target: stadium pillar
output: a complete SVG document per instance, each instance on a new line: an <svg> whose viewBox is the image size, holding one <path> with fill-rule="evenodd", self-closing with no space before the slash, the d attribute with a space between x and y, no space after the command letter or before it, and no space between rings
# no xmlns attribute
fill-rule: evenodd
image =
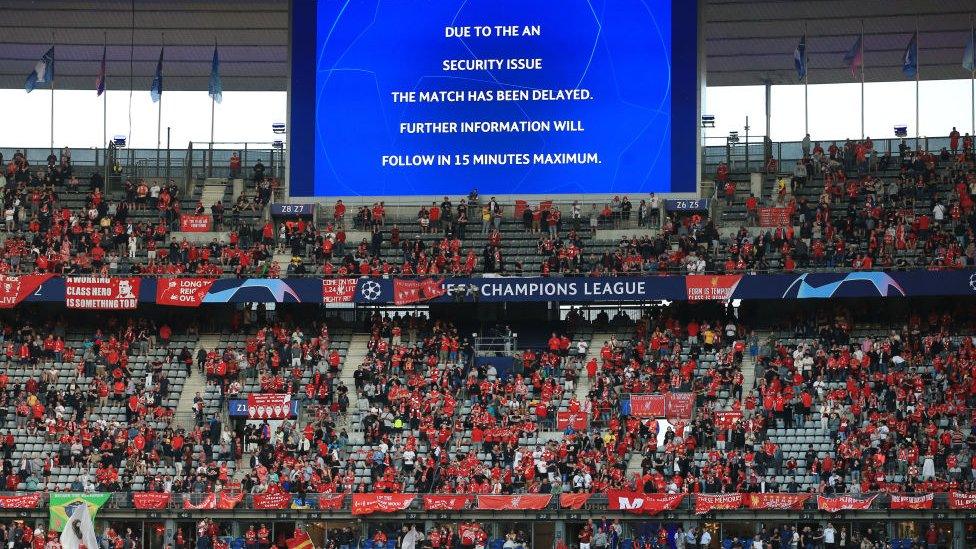
<svg viewBox="0 0 976 549"><path fill-rule="evenodd" d="M164 532L163 545L164 547L173 545L175 540L176 526L175 521L171 519L167 519L164 523Z"/></svg>
<svg viewBox="0 0 976 549"><path fill-rule="evenodd" d="M765 136L763 141L764 145L763 149L764 151L763 168L767 164L771 155L771 146L767 147L767 144L771 143L770 137L771 133L771 95L772 83L770 79L764 80L765 92Z"/></svg>

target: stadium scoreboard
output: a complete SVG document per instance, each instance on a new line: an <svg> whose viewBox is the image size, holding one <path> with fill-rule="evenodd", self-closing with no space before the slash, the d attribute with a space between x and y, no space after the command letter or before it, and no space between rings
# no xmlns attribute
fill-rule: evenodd
<svg viewBox="0 0 976 549"><path fill-rule="evenodd" d="M692 0L293 0L291 7L289 122L289 194L308 197L395 196L438 197L463 194L476 187L482 195L608 195L697 192L699 104L698 4Z"/></svg>

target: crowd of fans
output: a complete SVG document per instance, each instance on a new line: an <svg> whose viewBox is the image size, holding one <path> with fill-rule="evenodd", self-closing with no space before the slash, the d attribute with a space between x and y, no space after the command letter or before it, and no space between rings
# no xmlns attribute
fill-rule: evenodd
<svg viewBox="0 0 976 549"><path fill-rule="evenodd" d="M811 145L808 135L803 142L804 155L791 172L777 179L768 204L784 209L789 222L754 233L744 227L729 239L718 243L715 269L730 272L750 270L793 270L799 268L838 268L860 270L875 268L956 268L973 264L976 257L974 202L976 195L976 174L971 135L961 138L955 130L948 147L938 152L913 149L903 140L895 157L888 153L880 157L871 139L830 144L826 150L818 141ZM739 200L727 167L723 163L717 171L716 184L730 204ZM750 194L744 200L747 225L757 225L761 197ZM699 248L711 246L710 239L698 239Z"/></svg>

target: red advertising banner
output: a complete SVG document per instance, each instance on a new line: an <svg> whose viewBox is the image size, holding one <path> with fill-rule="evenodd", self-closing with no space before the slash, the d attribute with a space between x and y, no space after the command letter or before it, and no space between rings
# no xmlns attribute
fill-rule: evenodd
<svg viewBox="0 0 976 549"><path fill-rule="evenodd" d="M864 510L870 508L877 495L866 498L861 498L850 496L838 496L834 497L818 496L817 501L819 510L833 513L845 510Z"/></svg>
<svg viewBox="0 0 976 549"><path fill-rule="evenodd" d="M897 509L902 510L906 509L915 510L932 509L934 501L934 493L919 495L907 495L891 494L890 509Z"/></svg>
<svg viewBox="0 0 976 549"><path fill-rule="evenodd" d="M726 494L696 494L694 510L695 514L702 514L710 512L714 510L726 510L737 509L742 506L743 498L743 494L739 493L728 493Z"/></svg>
<svg viewBox="0 0 976 549"><path fill-rule="evenodd" d="M477 508L483 510L538 510L545 509L551 501L552 496L544 494L523 494L519 495L481 495L477 496Z"/></svg>
<svg viewBox="0 0 976 549"><path fill-rule="evenodd" d="M679 418L686 419L691 417L694 401L693 393L669 393L667 394L642 394L632 395L630 399L630 414L636 417L647 418Z"/></svg>
<svg viewBox="0 0 976 549"><path fill-rule="evenodd" d="M685 494L662 494L658 493L650 494L620 490L608 490L608 510L623 510L631 513L655 515L663 511L676 509L682 502Z"/></svg>
<svg viewBox="0 0 976 549"><path fill-rule="evenodd" d="M688 300L719 300L726 301L730 299L737 286L742 279L742 275L686 275L685 279L687 295Z"/></svg>
<svg viewBox="0 0 976 549"><path fill-rule="evenodd" d="M586 431L588 424L588 414L584 412L576 412L562 411L557 413L557 429L561 431L565 431L567 427L571 427L575 432Z"/></svg>
<svg viewBox="0 0 976 549"><path fill-rule="evenodd" d="M16 495L0 496L0 508L9 509L19 509L36 508L40 501L41 493L33 493L35 494Z"/></svg>
<svg viewBox="0 0 976 549"><path fill-rule="evenodd" d="M319 509L326 510L338 510L342 509L345 494L320 494L318 497L318 501Z"/></svg>
<svg viewBox="0 0 976 549"><path fill-rule="evenodd" d="M210 232L212 229L212 221L210 216L206 215L192 215L184 214L180 216L180 232Z"/></svg>
<svg viewBox="0 0 976 549"><path fill-rule="evenodd" d="M214 283L215 279L199 278L159 278L156 285L156 303L162 305L189 307L199 307L209 290Z"/></svg>
<svg viewBox="0 0 976 549"><path fill-rule="evenodd" d="M668 393L666 396L666 417L670 418L687 419L691 419L694 403L694 397L693 393Z"/></svg>
<svg viewBox="0 0 976 549"><path fill-rule="evenodd" d="M649 418L665 417L665 396L662 394L637 394L630 397L630 414L636 417Z"/></svg>
<svg viewBox="0 0 976 549"><path fill-rule="evenodd" d="M806 502L811 496L811 494L775 493L752 493L744 498L744 502L749 509L760 510L802 510Z"/></svg>
<svg viewBox="0 0 976 549"><path fill-rule="evenodd" d="M270 490L264 493L254 494L252 498L253 508L258 509L284 509L289 507L291 503L291 494L280 490Z"/></svg>
<svg viewBox="0 0 976 549"><path fill-rule="evenodd" d="M348 278L335 278L331 279L323 279L323 303L350 303L354 301L355 292L357 285L357 280Z"/></svg>
<svg viewBox="0 0 976 549"><path fill-rule="evenodd" d="M215 493L208 493L201 502L197 504L193 504L188 494L184 495L183 505L184 509L192 510L209 509L216 509L217 497Z"/></svg>
<svg viewBox="0 0 976 549"><path fill-rule="evenodd" d="M724 430L731 429L734 425L740 421L743 415L741 411L716 411L714 414L714 424L716 428Z"/></svg>
<svg viewBox="0 0 976 549"><path fill-rule="evenodd" d="M132 494L133 502L133 506L137 509L165 509L168 505L171 498L171 493L149 492L136 492Z"/></svg>
<svg viewBox="0 0 976 549"><path fill-rule="evenodd" d="M446 290L443 279L436 279L428 278L419 280L395 279L393 283L394 301L395 305L402 305L428 301L446 294Z"/></svg>
<svg viewBox="0 0 976 549"><path fill-rule="evenodd" d="M968 493L952 491L949 494L949 509L965 509L967 510L976 509L976 493Z"/></svg>
<svg viewBox="0 0 976 549"><path fill-rule="evenodd" d="M354 493L352 496L352 507L351 511L353 515L366 515L376 513L396 513L407 509L415 498L413 494L394 494L372 493Z"/></svg>
<svg viewBox="0 0 976 549"><path fill-rule="evenodd" d="M34 275L12 276L0 275L0 309L5 309L12 308L24 301L28 296L38 290L42 284L53 277L53 274L41 274L39 275Z"/></svg>
<svg viewBox="0 0 976 549"><path fill-rule="evenodd" d="M66 307L76 309L91 309L106 310L133 309L137 308L140 283L141 279L137 277L120 278L116 277L73 277L65 279L66 291Z"/></svg>
<svg viewBox="0 0 976 549"><path fill-rule="evenodd" d="M572 509L581 509L587 502L590 498L592 494L588 493L561 493L559 499L559 504L561 508Z"/></svg>
<svg viewBox="0 0 976 549"><path fill-rule="evenodd" d="M423 506L424 510L455 511L467 509L474 500L474 497L470 495L423 495Z"/></svg>
<svg viewBox="0 0 976 549"><path fill-rule="evenodd" d="M787 226L791 224L788 212L788 208L782 207L763 207L758 209L759 223L760 227L770 227Z"/></svg>
<svg viewBox="0 0 976 549"><path fill-rule="evenodd" d="M257 394L252 393L247 396L248 404L248 418L261 420L266 419L286 419L290 417L291 413L291 396L287 394L267 394L263 393Z"/></svg>

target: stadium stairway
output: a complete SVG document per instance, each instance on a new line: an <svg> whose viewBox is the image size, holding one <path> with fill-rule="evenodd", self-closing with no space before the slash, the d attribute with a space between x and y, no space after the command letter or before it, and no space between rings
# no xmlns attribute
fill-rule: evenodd
<svg viewBox="0 0 976 549"><path fill-rule="evenodd" d="M590 338L586 356L583 361L583 368L576 383L575 392L577 400L581 403L586 403L587 396L592 387L592 383L586 372L586 365L592 357L597 359L599 373L599 370L601 361L600 354L603 343L610 340L614 333L608 332L594 332Z"/></svg>
<svg viewBox="0 0 976 549"><path fill-rule="evenodd" d="M745 401L750 392L755 385L756 371L756 364L754 359L748 351L744 354L741 365L741 370L743 378L742 387L742 393L740 398L740 402L744 407Z"/></svg>
<svg viewBox="0 0 976 549"><path fill-rule="evenodd" d="M229 202L226 199L226 192L229 187L226 178L207 178L204 184L201 195L201 200L209 215L209 207L219 200L223 201L227 207Z"/></svg>
<svg viewBox="0 0 976 549"><path fill-rule="evenodd" d="M360 409L368 408L367 401L360 398L356 390L354 374L356 370L362 363L368 352L368 344L370 340L370 333L353 333L340 373L340 379L349 389L350 398L345 422L351 442L353 442L353 433L357 433L361 438L362 416Z"/></svg>
<svg viewBox="0 0 976 549"><path fill-rule="evenodd" d="M196 360L196 353L201 349L208 351L216 349L220 346L220 336L216 334L202 334L199 339L197 347L193 351L193 364L190 375L185 380L177 406L175 419L178 427L182 427L189 432L194 428L193 400L198 391L202 396L206 396L206 377L198 371Z"/></svg>

